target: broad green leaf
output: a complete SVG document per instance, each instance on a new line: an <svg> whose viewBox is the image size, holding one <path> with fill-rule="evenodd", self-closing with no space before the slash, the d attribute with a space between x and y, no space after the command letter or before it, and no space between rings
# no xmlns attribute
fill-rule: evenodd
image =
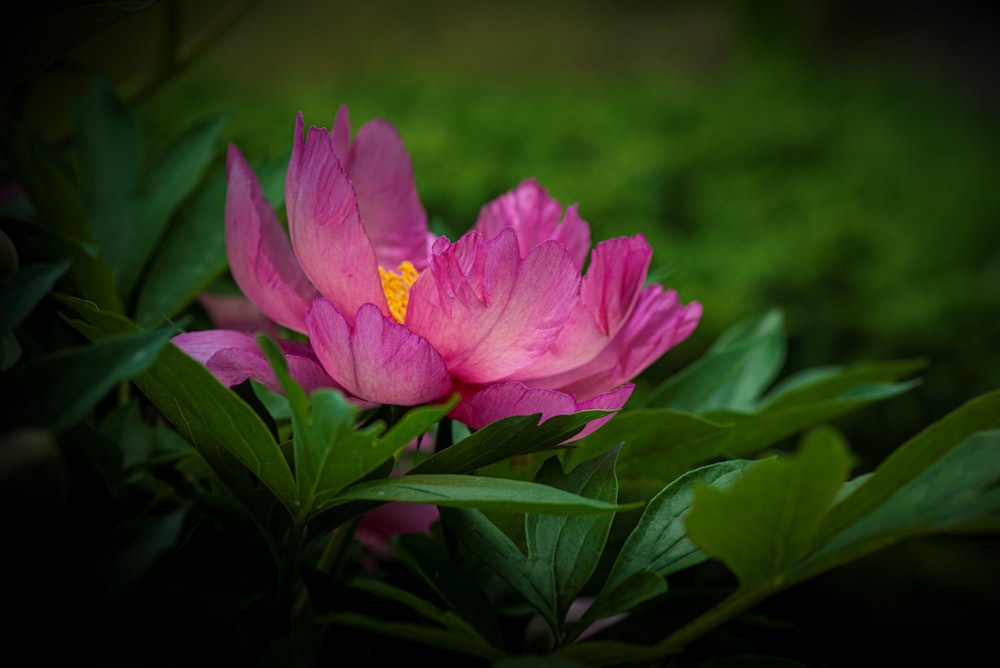
<svg viewBox="0 0 1000 668"><path fill-rule="evenodd" d="M540 414L508 417L490 424L432 456L414 468L411 473L429 474L434 473L466 473L514 456L555 447L580 432L588 423L613 411L592 410L566 415L556 415L539 424Z"/></svg>
<svg viewBox="0 0 1000 668"><path fill-rule="evenodd" d="M866 516L933 465L948 452L976 432L1000 428L1000 390L994 390L969 401L925 429L897 449L879 465L870 477L851 494L834 508L822 529L822 539L829 540Z"/></svg>
<svg viewBox="0 0 1000 668"><path fill-rule="evenodd" d="M156 330L118 335L95 343L63 349L24 361L4 373L0 390L7 420L11 420L20 425L28 425L60 430L71 426L85 417L108 392L124 380L136 377L151 366L176 330L171 327Z"/></svg>
<svg viewBox="0 0 1000 668"><path fill-rule="evenodd" d="M926 364L925 360L916 359L874 363L864 363L845 367L839 366L816 367L799 372L781 381L763 398L757 408L761 412L786 407L808 405L830 400L835 397L841 397L860 387L892 383L923 368Z"/></svg>
<svg viewBox="0 0 1000 668"><path fill-rule="evenodd" d="M220 154L222 133L227 119L223 114L212 114L195 122L161 150L143 176L140 186L140 198L147 221L146 231L148 235L142 240L149 250L141 253L144 257L148 257L156 242L160 238L171 216L185 198L192 193L201 180L212 161ZM220 225L224 222L221 217L216 222Z"/></svg>
<svg viewBox="0 0 1000 668"><path fill-rule="evenodd" d="M662 490L664 486L697 465L713 460L727 443L731 427L690 414L668 409L641 409L624 411L592 434L571 444L567 449L566 462L569 466L621 445L616 470L623 499L647 499Z"/></svg>
<svg viewBox="0 0 1000 668"><path fill-rule="evenodd" d="M848 473L852 458L839 441L828 439L806 439L793 457L775 456L757 463L726 489L701 486L695 489L693 502L686 521L688 538L709 556L719 559L734 573L744 590L761 589L768 590L780 588L790 569L814 548L820 527Z"/></svg>
<svg viewBox="0 0 1000 668"><path fill-rule="evenodd" d="M553 630L557 637L561 635L561 620L565 619L570 606L593 574L605 545L613 518L612 514L569 517L528 513L525 518L525 534L531 583L541 593L551 610L550 615L560 622ZM585 497L611 503L617 501L617 482L615 478L615 463L617 451L613 450L581 464L568 473L564 473L557 458L549 458L536 476L536 482Z"/></svg>
<svg viewBox="0 0 1000 668"><path fill-rule="evenodd" d="M95 77L89 87L75 99L72 106L76 120L80 163L80 176L88 219L92 230L117 280L121 294L127 296L139 274L148 250L158 239L148 239L147 222L138 191L143 165L143 144L138 120L102 77Z"/></svg>
<svg viewBox="0 0 1000 668"><path fill-rule="evenodd" d="M422 407L411 410L386 434L386 423L379 421L364 428L356 428L359 409L347 401L341 393L333 390L317 390L309 397L290 375L286 359L276 344L265 335L258 335L257 340L269 361L287 397L292 411L295 471L300 521L305 521L309 515L322 511L328 500L350 484L360 480L394 457L413 440L425 432L454 406L454 402L441 406Z"/></svg>
<svg viewBox="0 0 1000 668"><path fill-rule="evenodd" d="M295 481L278 446L267 427L253 410L231 390L222 385L205 367L169 343L152 366L134 380L147 397L198 451L238 498L260 512L266 511L266 499L262 499L238 461L253 473L290 511L294 512L296 496ZM73 322L74 326L94 341L120 333L141 331L139 327L122 316L103 312L83 300L64 297L60 300L86 319L87 323Z"/></svg>
<svg viewBox="0 0 1000 668"><path fill-rule="evenodd" d="M713 410L745 411L751 409L764 389L774 381L781 369L786 355L783 314L776 309L761 316L738 323L722 334L703 356L661 384L637 407L659 407L700 414Z"/></svg>
<svg viewBox="0 0 1000 668"><path fill-rule="evenodd" d="M664 577L649 570L640 570L632 573L617 583L610 589L606 587L592 603L582 617L579 623L581 627L585 628L595 621L628 611L642 603L665 593L668 588Z"/></svg>
<svg viewBox="0 0 1000 668"><path fill-rule="evenodd" d="M23 266L13 275L0 281L0 336L8 336L31 313L69 267L69 260L54 263L36 264Z"/></svg>
<svg viewBox="0 0 1000 668"><path fill-rule="evenodd" d="M227 263L225 241L224 208L226 185L224 169L219 168L209 173L192 196L178 211L150 262L137 294L135 313L136 321L145 326L151 326L167 318L175 317L220 277L225 274Z"/></svg>
<svg viewBox="0 0 1000 668"><path fill-rule="evenodd" d="M971 520L1000 516L1000 429L974 433L946 452L920 474L901 487L882 504L838 535L815 553L798 568L794 578L803 579L901 540L918 535L952 530ZM858 487L853 494L864 494L863 487Z"/></svg>
<svg viewBox="0 0 1000 668"><path fill-rule="evenodd" d="M705 418L731 425L730 438L725 445L726 455L733 457L743 457L751 455L809 428L835 419L873 403L903 394L919 384L918 380L896 383L870 383L841 390L837 381L823 385L835 394L825 397L809 388L802 389L803 404L794 400L795 392L784 395L783 400L767 406L757 413L751 414L720 411L706 413Z"/></svg>
<svg viewBox="0 0 1000 668"><path fill-rule="evenodd" d="M645 572L660 578L700 563L709 558L687 536L684 520L691 509L695 487L708 486L721 490L728 488L757 463L744 460L732 460L709 465L690 471L667 486L649 502L623 546L600 593L584 619L597 619L593 615L607 616L629 609L615 607L614 600L629 601L629 608L640 601L631 600L619 589L635 588L630 580ZM641 590L634 595L643 595Z"/></svg>
<svg viewBox="0 0 1000 668"><path fill-rule="evenodd" d="M21 242L31 248L20 248L42 261L62 261L72 256L73 262L62 283L63 290L92 301L109 310L122 311L122 303L111 267L100 253L100 249L88 223L84 206L65 169L51 151L36 138L16 131L3 123L0 127L0 143L13 173L35 208L36 218L27 222L30 230L39 238L27 237Z"/></svg>
<svg viewBox="0 0 1000 668"><path fill-rule="evenodd" d="M548 513L562 515L579 515L607 513L631 509L639 504L623 505L588 498L544 485L522 481L454 474L410 474L398 477L362 482L349 487L330 499L331 505L359 500L385 502L402 502L432 504L445 507L486 509L503 512Z"/></svg>
<svg viewBox="0 0 1000 668"><path fill-rule="evenodd" d="M440 511L442 523L465 545L499 576L524 598L526 602L539 612L551 628L557 628L559 623L554 613L552 602L546 598L545 594L536 588L531 577L531 568L527 560L517 546L479 510L441 507Z"/></svg>

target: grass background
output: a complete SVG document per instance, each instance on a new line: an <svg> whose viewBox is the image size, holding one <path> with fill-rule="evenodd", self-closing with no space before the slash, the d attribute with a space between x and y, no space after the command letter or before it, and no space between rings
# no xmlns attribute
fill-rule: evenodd
<svg viewBox="0 0 1000 668"><path fill-rule="evenodd" d="M578 202L597 239L643 232L654 247L653 269L666 285L705 306L705 318L693 337L652 367L641 382L653 383L695 359L727 325L777 305L786 312L790 349L786 374L814 365L922 356L929 361L922 387L840 424L865 466L879 461L904 440L971 397L1000 385L1000 169L996 24L987 2L733 1L628 2L515 0L502 3L383 0L350 3L309 0L239 2L165 0L133 14L83 44L19 90L17 114L53 139L69 129L66 100L96 68L132 97L155 142L203 115L222 110L229 114L228 136L250 157L284 157L289 151L296 112L312 124L329 126L340 103L348 103L355 128L377 116L396 124L411 154L421 197L435 228L460 234L474 222L480 206L532 175L564 204ZM848 656L873 641L896 653L978 643L1000 595L993 539L959 537L907 544L799 587L762 608L762 614L801 615L802 640ZM206 51L152 89L144 88L162 44L175 35L183 45L198 44L219 17L235 10L238 18Z"/></svg>

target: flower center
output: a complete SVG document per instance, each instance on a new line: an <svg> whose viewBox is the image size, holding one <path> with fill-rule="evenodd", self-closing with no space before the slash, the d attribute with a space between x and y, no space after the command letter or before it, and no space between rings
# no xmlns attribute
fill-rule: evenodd
<svg viewBox="0 0 1000 668"><path fill-rule="evenodd" d="M386 270L381 267L379 269L383 290L387 299L389 310L394 319L402 324L405 318L409 295L409 290L418 277L418 273L413 264L407 260L398 266L398 273Z"/></svg>

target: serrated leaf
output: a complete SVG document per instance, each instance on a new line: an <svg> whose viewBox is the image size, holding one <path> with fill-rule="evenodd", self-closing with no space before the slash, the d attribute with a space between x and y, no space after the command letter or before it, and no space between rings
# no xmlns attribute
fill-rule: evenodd
<svg viewBox="0 0 1000 668"><path fill-rule="evenodd" d="M66 348L24 361L4 373L0 391L8 420L18 424L61 430L71 426L85 417L109 391L123 381L137 376L150 367L176 331L172 327L157 330L118 335L94 344Z"/></svg>
<svg viewBox="0 0 1000 668"><path fill-rule="evenodd" d="M294 479L278 446L267 427L253 410L231 390L223 385L201 364L172 344L167 344L152 367L133 380L143 392L186 439L191 443L238 498L259 513L268 513L268 500L262 497L238 462L248 469L291 511L295 510L296 491ZM86 319L86 323L70 323L92 340L99 340L119 333L141 331L138 326L123 316L102 312L88 302L63 296L61 301Z"/></svg>
<svg viewBox="0 0 1000 668"><path fill-rule="evenodd" d="M760 461L729 487L723 490L702 486L695 489L693 503L686 521L687 532L691 541L707 554L722 561L735 574L743 590L780 588L792 567L815 547L819 529L837 494L846 479L852 457L838 441L823 439L806 440L793 457L776 456Z"/></svg>
<svg viewBox="0 0 1000 668"><path fill-rule="evenodd" d="M594 572L608 537L613 515L566 517L531 513L525 516L525 534L531 582L536 590L540 592L551 609L550 616L560 622L553 630L557 637L561 636L561 621L565 619L570 606ZM617 451L613 450L581 464L568 473L564 473L556 457L547 460L536 477L536 482L585 497L613 503L617 500L617 482L615 478L615 465Z"/></svg>
<svg viewBox="0 0 1000 668"><path fill-rule="evenodd" d="M450 474L409 474L397 477L363 482L350 486L330 499L332 505L360 500L368 501L421 503L449 507L486 509L502 512L520 512L577 515L608 513L631 509L639 505L620 505L582 496L536 483L477 476Z"/></svg>
<svg viewBox="0 0 1000 668"><path fill-rule="evenodd" d="M567 415L556 415L539 424L540 414L504 418L488 425L430 457L415 467L411 472L420 474L443 473L466 473L514 456L543 450L557 446L578 433L590 422L614 411L590 410Z"/></svg>
<svg viewBox="0 0 1000 668"><path fill-rule="evenodd" d="M778 310L772 310L762 316L738 323L722 334L703 356L672 376L649 394L640 407L659 407L699 414L714 410L746 411L751 409L764 389L772 383L782 368L786 353L783 314Z"/></svg>

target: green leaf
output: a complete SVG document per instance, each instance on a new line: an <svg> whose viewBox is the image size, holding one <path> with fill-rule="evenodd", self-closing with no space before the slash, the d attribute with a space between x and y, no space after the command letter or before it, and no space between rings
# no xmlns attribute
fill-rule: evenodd
<svg viewBox="0 0 1000 668"><path fill-rule="evenodd" d="M752 461L732 460L709 465L693 470L677 479L650 500L638 522L624 543L601 591L583 619L590 620L622 612L645 599L660 592L653 588L646 597L642 590L636 590L636 578L646 572L661 580L665 576L705 561L709 557L688 539L684 521L691 509L695 489L700 486L709 486L722 491L730 486L757 463ZM637 582L645 582L646 578L640 578ZM625 603L628 607L616 607Z"/></svg>
<svg viewBox="0 0 1000 668"><path fill-rule="evenodd" d="M428 458L413 469L412 473L428 474L435 473L466 473L514 456L543 450L557 446L578 433L590 422L614 411L590 410L567 415L556 415L539 424L541 414L525 416L513 416L491 423L462 440Z"/></svg>
<svg viewBox="0 0 1000 668"><path fill-rule="evenodd" d="M817 551L797 569L796 579L805 578L887 546L906 538L960 528L964 523L982 518L997 517L1000 509L1000 429L974 433L946 452L920 474L901 487L884 502ZM851 493L865 495L864 486L859 486ZM866 482L871 483L874 477L869 477Z"/></svg>
<svg viewBox="0 0 1000 668"><path fill-rule="evenodd" d="M781 381L763 398L757 408L759 412L773 411L784 408L822 403L835 398L850 397L861 398L857 388L874 387L892 383L925 367L926 360L914 359L875 363L862 363L846 367L838 366L816 367L802 371Z"/></svg>
<svg viewBox="0 0 1000 668"><path fill-rule="evenodd" d="M425 582L455 614L474 627L481 636L496 647L502 647L504 642L499 620L492 600L481 584L477 573L467 571L446 553L443 539L437 534L438 524L431 535L420 533L403 533L396 538L396 556Z"/></svg>
<svg viewBox="0 0 1000 668"><path fill-rule="evenodd" d="M71 426L85 417L109 391L124 380L135 377L151 366L176 330L170 328L114 336L95 344L67 348L24 361L4 373L0 390L7 420L20 425L28 425L60 430Z"/></svg>
<svg viewBox="0 0 1000 668"><path fill-rule="evenodd" d="M15 274L0 281L0 336L8 336L28 316L54 286L56 282L67 270L70 263L64 260L60 262L22 266Z"/></svg>
<svg viewBox="0 0 1000 668"><path fill-rule="evenodd" d="M526 602L541 614L551 628L557 628L559 624L551 601L546 598L545 593L538 590L531 577L531 566L517 546L479 510L440 507L440 514L443 524L465 545L499 576L524 598Z"/></svg>
<svg viewBox="0 0 1000 668"><path fill-rule="evenodd" d="M221 114L212 114L196 122L168 144L157 156L143 177L140 187L140 197L147 220L147 236L143 240L150 250L155 246L155 241L161 237L164 229L171 216L181 203L198 185L212 161L220 152L222 134L227 118ZM221 216L216 223L224 228Z"/></svg>
<svg viewBox="0 0 1000 668"><path fill-rule="evenodd" d="M150 262L137 293L135 316L137 322L145 326L151 326L167 318L175 317L226 272L227 264L225 238L224 209L226 186L225 171L221 167L209 173L192 196L178 211Z"/></svg>
<svg viewBox="0 0 1000 668"><path fill-rule="evenodd" d="M380 420L364 428L357 428L359 408L347 401L341 393L333 390L317 390L309 397L290 375L285 357L276 343L262 333L257 340L273 369L289 401L292 412L296 480L300 521L305 522L310 515L322 511L330 499L347 486L363 478L394 457L413 440L424 433L454 406L454 402L441 406L422 407L411 410L381 439L387 425Z"/></svg>
<svg viewBox="0 0 1000 668"><path fill-rule="evenodd" d="M564 620L571 604L593 574L608 537L613 515L567 517L532 513L525 516L525 534L531 581L536 591L540 592L550 609L546 617L559 621ZM573 469L569 474L564 473L556 457L547 460L536 477L536 482L585 497L611 503L617 501L617 483L614 470L617 451L610 451ZM557 638L561 635L561 624L552 628Z"/></svg>
<svg viewBox="0 0 1000 668"><path fill-rule="evenodd" d="M253 485L242 466L250 470L291 512L295 512L296 492L295 481L278 446L267 427L253 410L231 390L222 385L205 367L170 343L149 369L133 380L148 398L196 449L238 498L259 514L268 512L267 502ZM99 311L93 305L78 299L64 297L60 300L85 318L87 323L70 323L94 341L123 332L141 331L138 326L122 316Z"/></svg>
<svg viewBox="0 0 1000 668"><path fill-rule="evenodd" d="M829 509L846 478L851 462L851 456L837 439L806 439L793 457L776 456L760 461L726 489L701 486L695 489L693 503L686 522L689 539L707 554L724 562L738 579L743 589L775 590L781 587L790 569L817 545L817 534Z"/></svg>
<svg viewBox="0 0 1000 668"><path fill-rule="evenodd" d="M147 222L138 190L143 167L143 146L138 120L102 77L95 77L89 87L72 104L78 130L77 136L80 158L80 175L90 226L117 280L121 294L127 296L139 274L148 250L159 238L148 238Z"/></svg>
<svg viewBox="0 0 1000 668"><path fill-rule="evenodd" d="M666 581L663 576L648 570L640 570L630 574L611 588L605 588L593 601L579 621L581 628L585 628L595 621L609 617L619 613L629 611L642 603L665 593L668 589Z"/></svg>
<svg viewBox="0 0 1000 668"><path fill-rule="evenodd" d="M73 257L73 263L64 278L64 289L113 311L122 311L122 304L112 270L103 256L88 223L83 204L64 167L50 149L34 137L2 124L0 128L0 144L9 162L10 168L35 208L36 219L27 221L29 230L40 238L27 237L22 240L22 252L28 250L32 256L44 261L61 261Z"/></svg>
<svg viewBox="0 0 1000 668"><path fill-rule="evenodd" d="M863 518L885 502L899 490L921 475L952 449L976 432L1000 428L1000 390L995 390L969 401L925 429L901 446L879 465L870 477L851 494L835 507L823 528L823 538L829 540Z"/></svg>
<svg viewBox="0 0 1000 668"><path fill-rule="evenodd" d="M722 334L703 356L661 384L637 407L660 407L701 414L712 410L746 411L751 409L764 389L774 381L781 369L786 355L783 314L778 310L772 310L762 316L738 323Z"/></svg>
<svg viewBox="0 0 1000 668"><path fill-rule="evenodd" d="M478 476L447 474L409 474L404 476L363 482L351 486L331 498L331 505L359 500L369 501L422 503L455 508L477 508L505 512L548 513L562 515L579 515L609 513L638 507L639 504L623 505L588 498L540 484Z"/></svg>
<svg viewBox="0 0 1000 668"><path fill-rule="evenodd" d="M616 470L623 499L647 499L656 494L666 485L695 466L716 458L728 441L731 427L714 422L701 417L669 409L643 409L624 411L592 434L568 445L565 462L569 466L621 445Z"/></svg>

